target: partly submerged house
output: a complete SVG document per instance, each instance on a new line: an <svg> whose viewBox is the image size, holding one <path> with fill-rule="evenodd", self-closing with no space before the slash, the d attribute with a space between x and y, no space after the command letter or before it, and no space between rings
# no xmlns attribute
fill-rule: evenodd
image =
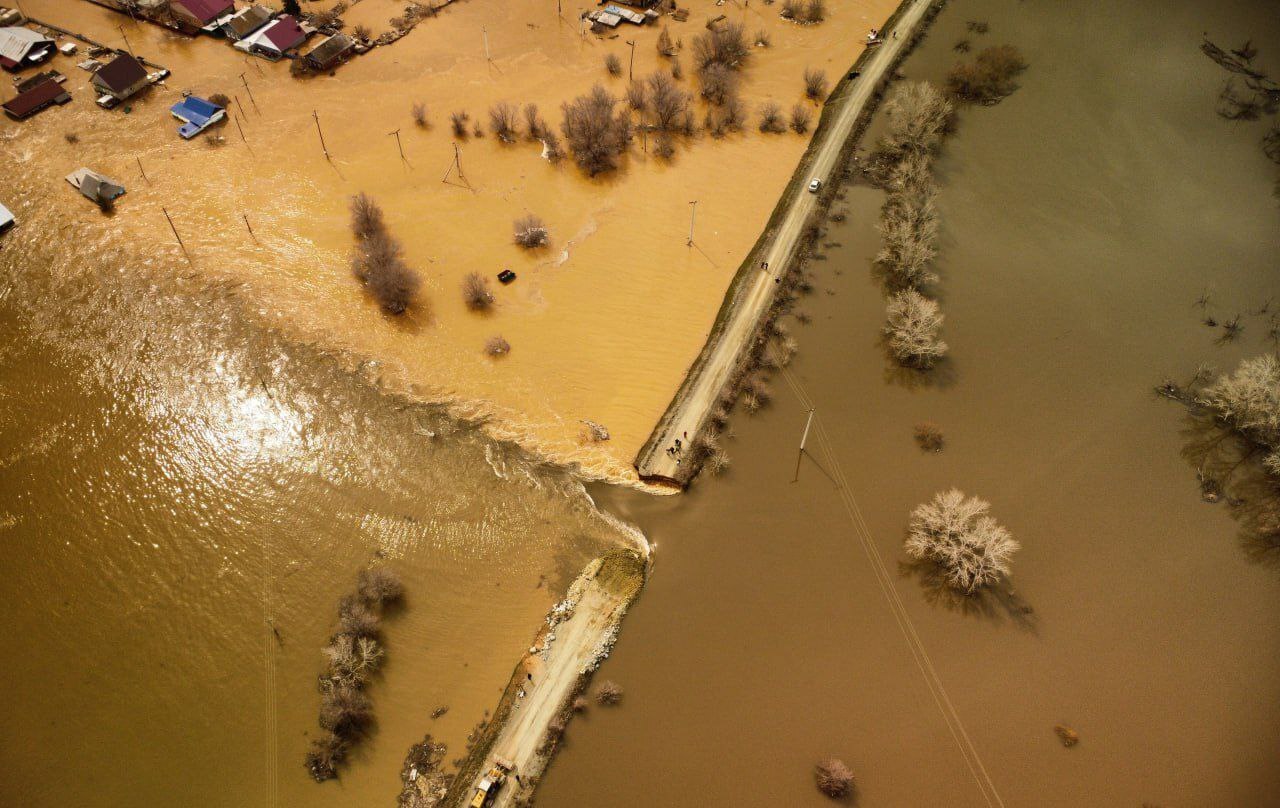
<svg viewBox="0 0 1280 808"><path fill-rule="evenodd" d="M355 41L346 35L339 33L325 39L303 57L311 68L318 71L328 70L340 63L352 53L355 47Z"/></svg>
<svg viewBox="0 0 1280 808"><path fill-rule="evenodd" d="M0 67L12 72L36 65L53 56L56 51L56 41L25 27L0 27Z"/></svg>
<svg viewBox="0 0 1280 808"><path fill-rule="evenodd" d="M235 11L233 0L170 0L169 11L173 19L181 29L191 33L196 33Z"/></svg>
<svg viewBox="0 0 1280 808"><path fill-rule="evenodd" d="M71 97L54 78L47 78L2 105L5 112L16 120L21 120L31 116L50 106L64 104L70 101Z"/></svg>
<svg viewBox="0 0 1280 808"><path fill-rule="evenodd" d="M270 22L274 14L271 10L259 5L253 5L240 10L221 21L220 28L224 35L229 39L235 41L243 40Z"/></svg>
<svg viewBox="0 0 1280 808"><path fill-rule="evenodd" d="M177 132L185 139L190 139L196 136L211 126L225 118L225 112L224 108L204 99L194 96L188 96L171 107L171 113L184 123Z"/></svg>
<svg viewBox="0 0 1280 808"><path fill-rule="evenodd" d="M87 168L81 167L64 178L85 197L104 208L110 207L114 200L126 192L124 187L104 176Z"/></svg>
<svg viewBox="0 0 1280 808"><path fill-rule="evenodd" d="M127 99L146 87L149 83L148 75L144 66L131 54L121 54L95 72L92 78L92 83L101 93L117 102Z"/></svg>
<svg viewBox="0 0 1280 808"><path fill-rule="evenodd" d="M282 15L249 36L236 43L235 48L275 61L283 57L285 53L303 44L308 35L292 15Z"/></svg>

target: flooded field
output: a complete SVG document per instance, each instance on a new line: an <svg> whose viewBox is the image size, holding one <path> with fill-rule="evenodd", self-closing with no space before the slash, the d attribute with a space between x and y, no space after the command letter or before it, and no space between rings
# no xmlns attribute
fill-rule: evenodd
<svg viewBox="0 0 1280 808"><path fill-rule="evenodd" d="M295 81L287 65L244 56L222 41L181 37L79 0L32 0L23 6L33 17L124 47L174 71L166 86L133 103L130 114L98 110L87 91L27 122L0 121L0 171L22 177L0 197L29 228L104 230L100 215L61 181L79 166L91 167L127 184L114 227L129 256L162 256L175 267L185 263L161 210L167 208L200 275L235 282L262 320L299 338L381 362L389 385L425 400L450 400L465 414L492 414L491 432L577 465L594 478L635 479L631 462L703 344L729 280L759 235L808 141L807 135L758 133L755 109L769 99L787 110L802 100L805 68L823 69L832 84L860 53L862 36L891 13L892 0L829 2L829 19L819 26L794 26L760 3L740 5L693 0L689 22L670 22L671 36L683 43L681 88L696 95L691 44L710 16L740 20L749 36L764 30L772 45L754 49L744 69L741 96L749 119L740 134L690 137L670 163L652 157L653 142L639 136L620 171L589 181L568 159L556 166L541 158L542 145L523 136L506 146L491 134L454 141L449 114L464 111L486 131L494 103L536 104L549 126L560 129L562 103L600 83L621 97L628 80L607 75L602 59L612 53L638 78L671 65L656 52L657 26L626 27L604 38L580 35L577 6L541 0L461 0L396 43L345 64L333 75ZM423 274L423 306L402 322L383 318L351 276L347 199L362 190L378 198L410 264ZM225 145L181 141L167 109L183 91L232 95L232 121L218 130ZM469 272L479 272L495 286L496 308L486 316L467 311L459 287ZM512 222L531 212L550 227L550 247L526 253L513 245ZM385 0L366 0L348 11L349 23L383 30L396 5ZM603 424L613 436L606 444L580 444L583 418ZM498 362L483 355L485 341L500 334L513 348ZM85 75L70 57L54 60L76 88ZM687 246L692 201L697 199L696 248ZM413 104L426 104L429 129L414 126ZM463 178L449 174L455 143L460 146ZM502 288L492 279L506 267L520 277ZM700 128L706 105L696 100L692 108Z"/></svg>
<svg viewBox="0 0 1280 808"><path fill-rule="evenodd" d="M0 283L0 535L6 551L0 586L7 651L0 685L9 696L8 728L0 742L0 803L7 805L365 806L394 804L404 754L429 731L460 758L468 731L494 704L543 616L587 560L605 548L636 541L632 533L598 513L576 479L441 413L380 392L375 365L352 372L317 350L290 344L246 319L226 288L130 266L108 240L53 244L20 227L4 240L5 278ZM338 597L351 590L356 572L377 559L401 575L407 587L407 606L385 622L387 665L370 689L378 725L337 782L316 785L303 767L303 754L316 729L321 651L335 625Z"/></svg>
<svg viewBox="0 0 1280 808"><path fill-rule="evenodd" d="M657 546L654 574L602 674L625 688L624 706L575 721L540 793L540 806L825 805L813 784L813 762L832 754L852 765L864 806L1265 806L1280 805L1280 673L1280 565L1273 550L1244 538L1226 506L1202 502L1188 449L1199 434L1182 407L1152 392L1168 376L1184 382L1202 361L1226 371L1241 358L1272 350L1268 316L1253 314L1280 293L1280 211L1271 192L1277 173L1258 148L1265 125L1225 122L1213 112L1226 76L1198 50L1203 33L1231 48L1251 39L1264 66L1280 70L1280 25L1268 3L1055 4L1006 0L953 0L902 73L938 82L957 59L953 44L1018 46L1031 62L1016 93L994 108L966 108L937 165L943 235L937 269L951 357L929 385L906 385L878 345L885 301L871 271L881 193L864 187L849 189L847 223L831 226L826 260L814 263L817 291L799 304L814 323L791 326L802 347L793 374L821 423L792 484L806 409L783 379L774 383L775 404L757 417L735 416L727 475L700 481L682 502L612 494L602 504L640 525ZM908 511L950 485L985 498L1020 542L1009 597L963 605L900 565ZM913 626L980 761L967 760L903 635L835 487L837 460ZM948 443L941 454L923 454L911 440L914 423L939 423ZM1233 343L1201 321L1238 314L1246 328ZM1080 743L1064 749L1052 730L1059 723L1077 730ZM989 22L989 34L968 33L969 20Z"/></svg>

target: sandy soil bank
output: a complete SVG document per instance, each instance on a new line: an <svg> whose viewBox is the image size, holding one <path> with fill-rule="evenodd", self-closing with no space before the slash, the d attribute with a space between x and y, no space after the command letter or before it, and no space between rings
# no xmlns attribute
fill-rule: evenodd
<svg viewBox="0 0 1280 808"><path fill-rule="evenodd" d="M559 104L599 82L621 95L627 78L608 78L601 63L607 53L627 59L633 39L637 77L665 65L655 51L658 27L626 28L614 40L581 35L569 8L561 20L550 0L465 0L423 24L393 46L378 49L329 75L302 82L289 77L287 65L246 58L220 41L186 39L83 2L32 0L23 6L33 16L123 47L125 33L134 51L174 70L168 86L133 104L131 114L97 110L73 61L59 56L54 65L71 77L74 101L23 124L0 123L0 168L26 175L20 198L4 197L23 224L53 232L108 229L138 262L154 262L240 284L241 299L271 326L363 361L389 385L426 398L455 400L464 414L493 416L492 431L598 476L634 480L632 461L705 341L732 276L759 235L808 142L802 135L761 135L753 126L721 140L697 136L668 164L648 157L637 142L623 168L612 176L589 181L570 164L550 165L534 141L503 145L491 136L461 142L467 184L441 182L455 151L446 121L451 110L464 110L487 126L487 110L498 101L537 103L552 126L559 126ZM857 58L865 31L889 15L891 0L860 0L832 5L825 24L801 27L778 18L777 7L692 0L690 21L670 24L672 35L689 43L708 17L723 14L771 34L772 48L757 48L744 72L743 98L751 112L765 99L788 107L802 98L802 74L807 66L825 69L833 81ZM411 319L388 320L360 292L348 269L347 197L362 190L379 198L410 262L424 274L426 306ZM236 96L222 147L180 141L167 110L183 89ZM83 164L121 180L130 188L113 218L104 218L66 188L61 177ZM472 270L490 277L506 266L521 276L513 286L499 288L496 311L481 317L466 310L458 286ZM528 211L544 217L552 229L551 247L525 254L511 243L511 222ZM603 445L579 442L582 418L605 424L613 438ZM496 362L482 355L484 340L498 333L514 346L510 355ZM167 207L192 257L188 268L160 211ZM426 103L432 127L418 130L409 113L414 102ZM695 248L686 246L690 201L698 200ZM349 12L358 21L392 5L368 1ZM332 161L322 155L312 111L317 112ZM392 132L399 129L406 157L401 161ZM491 59L485 60L482 27L487 31ZM680 59L691 76L688 47Z"/></svg>

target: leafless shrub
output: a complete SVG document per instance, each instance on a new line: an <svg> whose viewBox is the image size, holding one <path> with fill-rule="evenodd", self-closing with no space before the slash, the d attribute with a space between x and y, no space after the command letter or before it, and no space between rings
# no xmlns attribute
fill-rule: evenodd
<svg viewBox="0 0 1280 808"><path fill-rule="evenodd" d="M826 8L824 0L806 0L802 13L804 22L812 24L820 23L824 21L826 16Z"/></svg>
<svg viewBox="0 0 1280 808"><path fill-rule="evenodd" d="M495 357L504 355L510 352L511 348L510 344L502 336L498 335L490 338L486 341L485 348L485 352L488 356Z"/></svg>
<svg viewBox="0 0 1280 808"><path fill-rule="evenodd" d="M722 120L727 129L734 132L741 131L747 120L747 113L745 105L736 95L731 95L725 99L721 109Z"/></svg>
<svg viewBox="0 0 1280 808"><path fill-rule="evenodd" d="M803 134L807 133L811 125L812 119L812 113L809 107L801 103L796 103L791 110L790 122L789 124L791 129L798 134Z"/></svg>
<svg viewBox="0 0 1280 808"><path fill-rule="evenodd" d="M906 289L895 294L890 300L887 307L887 321L884 331L887 336L889 349L895 358L904 365L924 369L931 367L948 352L948 345L940 339L939 334L944 317L940 312L937 302L926 298L914 289Z"/></svg>
<svg viewBox="0 0 1280 808"><path fill-rule="evenodd" d="M782 133L787 129L783 119L781 109L775 101L767 101L759 108L759 130L764 133Z"/></svg>
<svg viewBox="0 0 1280 808"><path fill-rule="evenodd" d="M416 126L424 129L428 128L428 122L426 104L419 102L415 102L412 106L411 110L412 118Z"/></svg>
<svg viewBox="0 0 1280 808"><path fill-rule="evenodd" d="M716 28L703 31L693 39L693 56L697 69L701 71L714 64L718 64L730 69L738 69L750 54L743 24L738 21L731 21Z"/></svg>
<svg viewBox="0 0 1280 808"><path fill-rule="evenodd" d="M698 75L701 87L701 96L711 104L718 105L723 104L727 98L734 96L737 91L737 76L731 69L721 63L713 63L699 71Z"/></svg>
<svg viewBox="0 0 1280 808"><path fill-rule="evenodd" d="M78 133L72 132L64 132L64 140L69 144L75 144L79 143L80 139Z"/></svg>
<svg viewBox="0 0 1280 808"><path fill-rule="evenodd" d="M450 114L451 127L454 137L461 139L465 139L468 133L469 115L466 111L455 111Z"/></svg>
<svg viewBox="0 0 1280 808"><path fill-rule="evenodd" d="M785 19L794 20L798 20L803 18L804 9L802 0L784 0L780 14Z"/></svg>
<svg viewBox="0 0 1280 808"><path fill-rule="evenodd" d="M657 38L656 47L659 56L669 58L674 56L677 52L668 28L664 25Z"/></svg>
<svg viewBox="0 0 1280 808"><path fill-rule="evenodd" d="M743 402L749 412L754 414L768 404L772 398L772 392L767 380L761 374L753 374L744 385Z"/></svg>
<svg viewBox="0 0 1280 808"><path fill-rule="evenodd" d="M482 138L485 136L485 132L480 122L477 120L474 124L472 131L472 136L476 138Z"/></svg>
<svg viewBox="0 0 1280 808"><path fill-rule="evenodd" d="M376 567L362 570L357 576L357 593L362 600L373 608L381 609L390 604L398 601L403 597L404 589L402 581L395 572L385 567Z"/></svg>
<svg viewBox="0 0 1280 808"><path fill-rule="evenodd" d="M494 297L489 288L487 279L475 272L465 275L462 284L462 294L464 302L468 308L474 311L485 311L491 308L494 302Z"/></svg>
<svg viewBox="0 0 1280 808"><path fill-rule="evenodd" d="M577 164L591 176L616 169L620 157L630 141L631 125L626 113L613 114L617 99L597 84L591 92L562 105L563 115L562 130Z"/></svg>
<svg viewBox="0 0 1280 808"><path fill-rule="evenodd" d="M1019 546L1006 529L988 515L989 503L976 497L967 497L956 488L935 495L932 502L920 505L912 511L905 546L906 553L913 559L930 561L939 565L949 586L964 593L972 593L980 588L997 583L1010 574L1010 559Z"/></svg>
<svg viewBox="0 0 1280 808"><path fill-rule="evenodd" d="M564 157L564 152L559 137L555 132L544 125L543 133L541 138L544 145L544 152L547 159L554 163L558 162Z"/></svg>
<svg viewBox="0 0 1280 808"><path fill-rule="evenodd" d="M944 436L942 430L937 424L930 422L922 422L915 425L913 432L914 439L922 450L932 452L940 452L944 447Z"/></svg>
<svg viewBox="0 0 1280 808"><path fill-rule="evenodd" d="M336 686L323 695L319 716L319 723L322 729L328 730L336 735L349 737L365 728L372 721L372 706L368 697L355 686Z"/></svg>
<svg viewBox="0 0 1280 808"><path fill-rule="evenodd" d="M960 39L953 46L953 51L961 53L968 53L971 49L971 42L967 39Z"/></svg>
<svg viewBox="0 0 1280 808"><path fill-rule="evenodd" d="M337 770L345 758L350 746L349 742L339 737L334 732L326 732L320 736L314 739L305 757L305 765L317 782L321 782L337 777Z"/></svg>
<svg viewBox="0 0 1280 808"><path fill-rule="evenodd" d="M385 231L384 217L381 209L374 199L365 193L361 192L352 197L350 202L351 224L353 232L357 239L367 239L374 235Z"/></svg>
<svg viewBox="0 0 1280 808"><path fill-rule="evenodd" d="M622 700L623 692L621 687L611 680L607 680L598 687L596 694L596 699L599 704L608 706L617 705Z"/></svg>
<svg viewBox="0 0 1280 808"><path fill-rule="evenodd" d="M491 130L503 143L513 143L517 139L519 125L518 121L519 115L517 108L509 102L503 101L492 106L489 111L490 125Z"/></svg>
<svg viewBox="0 0 1280 808"><path fill-rule="evenodd" d="M359 24L353 28L353 35L356 40L367 43L371 41L373 34L370 28L367 25Z"/></svg>
<svg viewBox="0 0 1280 808"><path fill-rule="evenodd" d="M996 103L1016 90L1018 85L1013 79L1027 68L1028 63L1016 47L1009 45L1001 45L987 48L979 52L972 63L958 63L947 74L947 86L949 94L964 101L989 105Z"/></svg>
<svg viewBox="0 0 1280 808"><path fill-rule="evenodd" d="M650 108L656 128L661 132L670 132L678 129L683 118L689 107L689 95L678 87L670 76L660 71L656 71L647 79Z"/></svg>
<svg viewBox="0 0 1280 808"><path fill-rule="evenodd" d="M977 34L986 34L989 30L989 25L986 21L976 20L971 20L966 22L966 27L969 32Z"/></svg>
<svg viewBox="0 0 1280 808"><path fill-rule="evenodd" d="M224 93L214 93L210 95L208 100L213 104L224 109L229 109L231 104L231 98Z"/></svg>
<svg viewBox="0 0 1280 808"><path fill-rule="evenodd" d="M679 58L673 58L671 65L671 74L672 78L679 80L683 78L683 68Z"/></svg>
<svg viewBox="0 0 1280 808"><path fill-rule="evenodd" d="M665 160L669 160L675 155L675 146L673 137L667 132L663 131L657 134L654 142L653 153L658 157Z"/></svg>
<svg viewBox="0 0 1280 808"><path fill-rule="evenodd" d="M616 77L621 75L623 71L621 60L616 54L610 53L605 55L604 60L605 67L609 75Z"/></svg>
<svg viewBox="0 0 1280 808"><path fill-rule="evenodd" d="M584 696L576 696L571 703L571 709L576 713L585 713L589 706L589 702Z"/></svg>
<svg viewBox="0 0 1280 808"><path fill-rule="evenodd" d="M544 120L541 118L538 107L535 103L527 103L524 108L525 127L527 136L530 140L541 140L548 131L548 128Z"/></svg>
<svg viewBox="0 0 1280 808"><path fill-rule="evenodd" d="M646 85L642 82L633 82L628 87L626 95L628 106L635 111L645 111L648 102Z"/></svg>
<svg viewBox="0 0 1280 808"><path fill-rule="evenodd" d="M353 271L366 286L385 311L392 314L402 314L411 304L421 283L416 273L405 264L399 243L385 232L378 232L365 239L358 245L353 262Z"/></svg>
<svg viewBox="0 0 1280 808"><path fill-rule="evenodd" d="M821 761L815 765L815 776L818 789L825 795L834 799L839 799L848 796L854 786L854 777L852 772L846 764L836 758L829 758Z"/></svg>
<svg viewBox="0 0 1280 808"><path fill-rule="evenodd" d="M771 46L771 36L767 30L763 29L759 29L756 33L754 39L754 44L759 47L763 47L767 48Z"/></svg>
<svg viewBox="0 0 1280 808"><path fill-rule="evenodd" d="M805 95L812 100L820 102L826 97L828 90L828 81L825 72L819 69L813 68L806 68L804 75L804 79Z"/></svg>
<svg viewBox="0 0 1280 808"><path fill-rule="evenodd" d="M527 214L514 222L514 237L515 243L522 247L529 249L545 246L548 242L549 232L544 222L537 216L533 214Z"/></svg>
<svg viewBox="0 0 1280 808"><path fill-rule="evenodd" d="M375 637L380 629L380 619L377 613L364 602L358 598L345 598L340 602L339 613L339 622L343 632L355 638L366 637Z"/></svg>

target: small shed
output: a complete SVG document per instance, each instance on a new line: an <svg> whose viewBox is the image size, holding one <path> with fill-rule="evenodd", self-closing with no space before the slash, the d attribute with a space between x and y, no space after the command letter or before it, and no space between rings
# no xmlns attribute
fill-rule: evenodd
<svg viewBox="0 0 1280 808"><path fill-rule="evenodd" d="M16 223L15 218L10 210L2 204L0 204L0 233L4 232Z"/></svg>
<svg viewBox="0 0 1280 808"><path fill-rule="evenodd" d="M116 198L125 194L127 189L96 171L81 167L64 178L85 197L101 207L109 207Z"/></svg>
<svg viewBox="0 0 1280 808"><path fill-rule="evenodd" d="M177 132L186 140L195 137L206 129L225 118L225 109L205 99L194 96L188 96L171 107L171 115L184 122Z"/></svg>
<svg viewBox="0 0 1280 808"><path fill-rule="evenodd" d="M146 69L132 54L124 53L102 67L93 75L92 82L99 91L119 101L123 101L148 86L149 81Z"/></svg>
<svg viewBox="0 0 1280 808"><path fill-rule="evenodd" d="M355 45L354 40L344 34L339 33L326 38L303 57L314 70L326 70L337 65L353 52Z"/></svg>
<svg viewBox="0 0 1280 808"><path fill-rule="evenodd" d="M56 80L49 78L3 104L4 111L14 119L21 120L31 116L52 105L61 105L70 101L71 97Z"/></svg>

